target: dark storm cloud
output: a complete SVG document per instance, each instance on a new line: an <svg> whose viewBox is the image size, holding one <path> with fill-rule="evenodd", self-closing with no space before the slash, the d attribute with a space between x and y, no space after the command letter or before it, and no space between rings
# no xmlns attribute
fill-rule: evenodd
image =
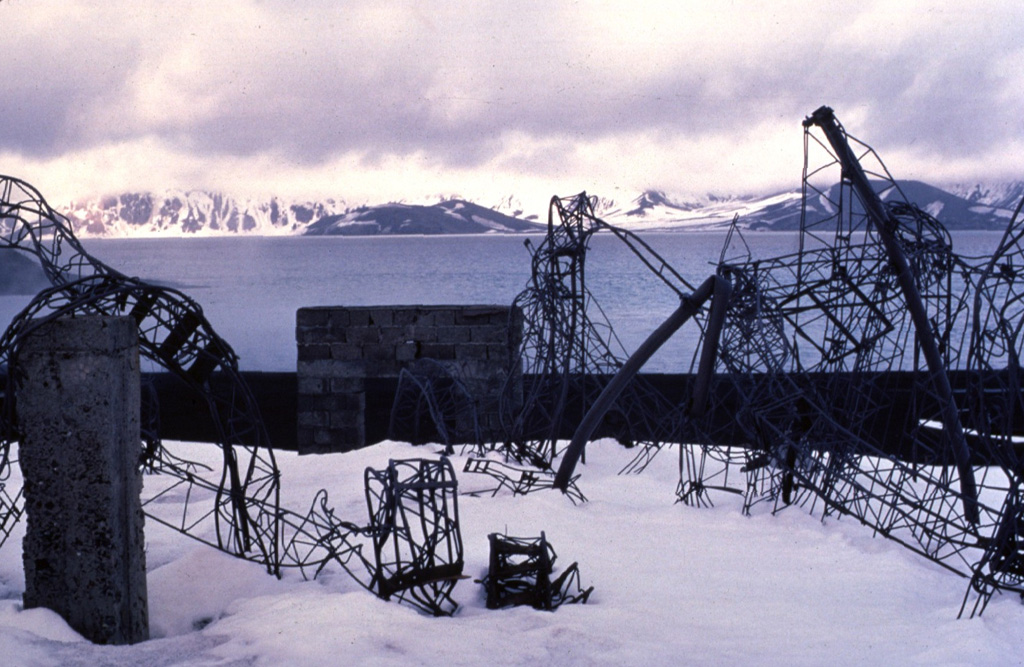
<svg viewBox="0 0 1024 667"><path fill-rule="evenodd" d="M1010 141L1024 139L1024 126L1018 120L1021 101L1024 51L1015 51L1017 26L1024 15L1018 5L1001 16L980 16L988 21L967 21L974 11L966 7L963 14L950 13L931 30L918 31L912 39L900 40L898 35L877 34L880 48L874 49L869 41L857 49L837 52L831 66L820 66L810 84L820 84L837 104L865 110L863 118L864 131L870 131L872 141L949 155L983 154ZM896 43L888 46L888 38Z"/></svg>
<svg viewBox="0 0 1024 667"><path fill-rule="evenodd" d="M0 9L0 24L5 26L5 36L0 41L0 79L2 86L0 97L0 118L4 124L0 136L0 148L40 155L53 155L109 138L103 135L95 136L82 120L96 105L117 105L139 51L132 35L125 40L113 41L92 36L93 25L70 20L63 26L36 25L37 30L27 34L13 31L4 14L12 12L9 5Z"/></svg>

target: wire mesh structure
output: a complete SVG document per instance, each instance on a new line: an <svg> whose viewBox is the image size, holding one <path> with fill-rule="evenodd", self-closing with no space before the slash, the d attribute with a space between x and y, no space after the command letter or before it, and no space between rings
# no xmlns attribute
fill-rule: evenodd
<svg viewBox="0 0 1024 667"><path fill-rule="evenodd" d="M577 425L629 356L587 285L587 254L592 236L600 231L614 235L669 289L684 300L694 288L642 239L595 216L595 198L582 193L570 198L553 197L550 202L547 234L541 245L531 249L531 280L513 302L523 312L524 330L515 366L523 371L522 399L511 385L503 392L500 412L506 437L499 450L519 466L514 473L489 461L467 466L467 471L490 474L498 481L498 488L513 488L517 494L553 486L558 442ZM638 471L678 432L681 416L673 403L641 377L633 377L621 390L619 397L601 416L615 415L606 424L624 444L637 447L638 455L630 470ZM573 486L573 498L583 499L570 474L561 488Z"/></svg>
<svg viewBox="0 0 1024 667"><path fill-rule="evenodd" d="M486 605L488 609L497 609L510 606L528 605L540 610L553 611L563 604L586 604L594 588L581 589L578 564L574 562L556 578L552 579L553 569L557 556L543 531L539 537L513 537L496 533L489 534L490 553L488 573L481 582L486 590Z"/></svg>
<svg viewBox="0 0 1024 667"><path fill-rule="evenodd" d="M734 470L730 489L745 494L747 511L762 502L776 510L790 504L806 505L824 515L850 515L880 534L971 580L961 612L980 613L996 590L1024 593L1020 537L1020 454L1015 439L1021 428L1018 354L1021 325L1019 267L1021 260L1019 211L993 258L979 262L955 255L948 232L935 218L911 204L871 148L847 134L829 108L822 107L805 121L805 169L800 251L796 255L753 260L733 235L718 271L730 276L734 290L719 351L718 372L731 378L737 410L736 426L750 445L742 454L712 445L690 446L682 467L680 498L691 503L707 478Z"/></svg>
<svg viewBox="0 0 1024 667"><path fill-rule="evenodd" d="M293 567L315 575L335 562L366 588L385 598L393 596L432 613L450 613L454 608L444 587L424 588L416 573L436 570L434 545L418 546L414 562L381 561L378 549L374 561L364 556L362 540L377 540L395 528L384 522L390 514L412 512L444 526L458 538L457 516L437 515L438 505L424 504L434 492L451 493L456 483L449 466L420 484L418 494L401 493L401 479L382 478L375 491L382 499L366 527L340 520L326 504L327 492L320 491L307 514L299 514L280 507L280 475L256 401L239 371L236 353L212 328L198 304L183 293L124 276L90 256L75 237L67 219L52 209L32 186L16 178L0 177L0 248L34 253L53 286L39 293L0 336L0 376L7 378L0 420L0 547L22 514L21 490L9 490L11 444L19 438L11 389L19 379L17 356L20 341L32 330L55 318L88 315L128 316L138 324L140 353L182 380L208 404L222 455L217 471L174 455L152 430L153 420L142 419L147 426L140 452L140 466L159 474L158 491L142 504L147 517L230 554L263 564L270 573L279 575L282 568ZM396 582L379 573L384 568L402 567L406 578ZM453 504L441 504L440 511L455 510ZM404 581L417 590L406 595ZM444 566L455 567L449 558Z"/></svg>
<svg viewBox="0 0 1024 667"><path fill-rule="evenodd" d="M457 487L454 470L446 457L439 460L419 460L390 461L385 471L367 469L365 486L368 509L374 528L372 536L376 564L370 586L377 595L386 600L393 596L434 615L451 615L457 606L450 593L461 578L464 564L462 540L458 522Z"/></svg>

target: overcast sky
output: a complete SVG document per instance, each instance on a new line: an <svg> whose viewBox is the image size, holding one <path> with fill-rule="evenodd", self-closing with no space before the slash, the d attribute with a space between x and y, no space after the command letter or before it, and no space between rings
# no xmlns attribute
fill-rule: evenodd
<svg viewBox="0 0 1024 667"><path fill-rule="evenodd" d="M672 193L754 193L798 186L802 164L802 119L821 104L831 105L849 132L873 145L896 176L940 182L1024 179L1024 2L815 1L524 2L520 1L360 2L356 0L174 0L0 0L0 172L32 181L54 203L81 196L132 189L213 188L238 194L335 197L375 201L448 193L541 197L587 191L608 196L655 188Z"/></svg>

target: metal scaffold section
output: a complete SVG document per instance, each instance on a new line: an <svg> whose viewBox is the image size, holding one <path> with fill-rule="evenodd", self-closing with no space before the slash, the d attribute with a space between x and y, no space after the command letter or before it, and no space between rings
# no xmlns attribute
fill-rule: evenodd
<svg viewBox="0 0 1024 667"><path fill-rule="evenodd" d="M796 255L753 259L738 233L731 236L718 270L734 285L718 352L716 374L729 380L737 427L746 443L741 455L711 439L684 447L680 498L686 502L710 502L709 488L726 488L745 495L747 511L764 502L775 511L795 503L827 516L849 516L971 581L961 612L980 613L994 591L1024 592L1024 562L1020 550L1021 417L1018 352L1021 344L1020 278L1013 267L1020 266L1020 208L993 259L974 260L957 255L943 225L909 201L871 148L848 135L829 108L823 106L805 121L804 191L800 249ZM730 476L731 484L712 482Z"/></svg>
<svg viewBox="0 0 1024 667"><path fill-rule="evenodd" d="M552 200L548 237L533 254L533 278L517 301L526 316L522 362L539 379L528 388L521 408L510 412L506 456L536 470L500 477L501 485L517 494L554 486L582 501L576 482L585 444L611 414L655 436L641 446L633 471L668 445L679 445L680 501L705 506L720 492L743 495L745 511L803 506L824 516L847 516L971 581L960 613L979 614L996 591L1024 594L1021 487L1024 426L1020 357L1024 322L1024 223L1019 206L994 254L976 259L956 254L948 231L937 219L909 201L872 148L849 135L829 108L822 106L804 122L805 159L799 251L791 255L753 258L735 219L714 275L695 289L636 238L597 219L587 196ZM600 229L617 233L680 298L680 306L631 356L619 351L614 331L586 288L585 260L589 238ZM639 371L652 353L688 321L701 330L683 397L672 400L650 387ZM557 439L567 421L576 431L567 447L558 452Z"/></svg>
<svg viewBox="0 0 1024 667"><path fill-rule="evenodd" d="M638 450L630 470L638 473L662 447L675 441L692 406L677 406L660 390L636 374L649 356L627 360L628 354L587 284L587 258L592 237L598 233L610 234L624 244L646 270L681 300L671 332L661 328L657 344L649 343L647 349L652 354L685 320L704 330L703 312L694 304L706 290L718 291L727 286L694 288L682 275L636 234L609 224L595 215L595 198L582 193L570 198L553 197L549 205L548 232L543 242L531 250L532 275L527 286L516 298L513 305L523 312L524 329L516 367L523 370L522 397L512 401L512 386L507 387L502 404L505 440L493 446L517 467L500 464L493 460L469 459L464 471L492 475L499 486L520 494L555 486L569 493L575 502L585 500L575 483L572 466L582 457L586 439L600 423L613 430L620 441ZM590 432L566 450L558 451L560 434L573 429L591 412ZM710 371L714 344L702 346L711 353L703 364ZM482 444L478 449L481 455L489 448ZM555 477L559 459L563 468ZM612 380L625 369L626 376ZM605 392L610 382L613 395Z"/></svg>

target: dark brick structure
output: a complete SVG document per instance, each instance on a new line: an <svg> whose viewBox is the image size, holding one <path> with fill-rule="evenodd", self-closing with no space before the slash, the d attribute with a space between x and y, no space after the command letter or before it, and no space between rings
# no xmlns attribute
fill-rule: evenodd
<svg viewBox="0 0 1024 667"><path fill-rule="evenodd" d="M296 336L298 347L297 384L298 389L297 446L300 453L325 453L358 449L381 437L379 423L387 424L396 380L403 368L411 368L420 359L436 360L463 383L475 402L482 435L487 439L499 438L498 397L510 374L515 373L512 400L521 394L521 370L514 369L523 325L521 313L507 306L377 306L371 307L325 307L305 308L298 310Z"/></svg>

